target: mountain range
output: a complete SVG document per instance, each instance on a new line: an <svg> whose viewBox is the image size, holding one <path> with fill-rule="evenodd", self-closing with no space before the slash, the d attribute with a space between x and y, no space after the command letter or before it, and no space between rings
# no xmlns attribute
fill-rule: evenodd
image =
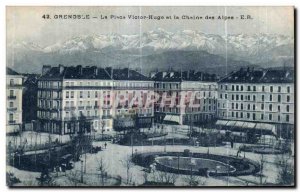
<svg viewBox="0 0 300 192"><path fill-rule="evenodd" d="M186 30L174 32L169 32L162 29L158 29L140 34L130 35L111 34L103 35L83 35L45 46L41 46L34 42L18 41L12 42L7 45L7 64L19 72L40 72L42 65L54 65L62 64L67 66L79 64L85 66L95 65L103 67L107 66L139 68L142 72L147 73L155 70L180 69L186 69L201 70L207 72L214 72L220 75L223 75L237 68L248 66L264 67L293 66L294 60L294 38L289 36L274 34L252 34L254 35L239 34L223 36L215 34L208 34L198 31Z"/></svg>

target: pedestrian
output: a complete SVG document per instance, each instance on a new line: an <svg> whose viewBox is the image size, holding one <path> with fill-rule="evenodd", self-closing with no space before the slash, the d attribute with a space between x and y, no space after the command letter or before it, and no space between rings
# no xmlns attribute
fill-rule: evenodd
<svg viewBox="0 0 300 192"><path fill-rule="evenodd" d="M106 141L104 145L105 147L106 150L107 145Z"/></svg>

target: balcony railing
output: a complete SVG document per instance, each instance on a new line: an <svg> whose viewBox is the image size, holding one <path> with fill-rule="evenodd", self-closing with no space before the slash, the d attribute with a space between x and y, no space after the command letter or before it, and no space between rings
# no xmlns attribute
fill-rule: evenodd
<svg viewBox="0 0 300 192"><path fill-rule="evenodd" d="M9 111L16 111L17 109L17 107L12 107L7 109Z"/></svg>
<svg viewBox="0 0 300 192"><path fill-rule="evenodd" d="M64 110L75 110L77 108L73 106L71 107L64 107Z"/></svg>
<svg viewBox="0 0 300 192"><path fill-rule="evenodd" d="M102 119L111 119L112 117L112 115L102 115Z"/></svg>
<svg viewBox="0 0 300 192"><path fill-rule="evenodd" d="M92 106L86 106L86 109L92 109Z"/></svg>
<svg viewBox="0 0 300 192"><path fill-rule="evenodd" d="M9 98L8 99L12 100L16 99L16 96L11 95L7 97Z"/></svg>
<svg viewBox="0 0 300 192"><path fill-rule="evenodd" d="M84 106L78 106L78 110L83 110L84 108Z"/></svg>
<svg viewBox="0 0 300 192"><path fill-rule="evenodd" d="M14 120L9 120L8 123L11 124L15 124L17 122Z"/></svg>

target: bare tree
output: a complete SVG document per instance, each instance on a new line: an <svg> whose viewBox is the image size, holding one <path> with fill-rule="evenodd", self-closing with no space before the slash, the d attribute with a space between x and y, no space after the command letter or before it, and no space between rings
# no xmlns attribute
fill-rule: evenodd
<svg viewBox="0 0 300 192"><path fill-rule="evenodd" d="M105 182L104 181L106 178L106 164L104 162L102 156L99 161L97 158L98 165L97 170L98 172L99 170L99 176L101 179L101 183L103 187Z"/></svg>
<svg viewBox="0 0 300 192"><path fill-rule="evenodd" d="M132 157L128 156L123 160L121 160L122 163L124 167L125 165L126 171L126 183L129 184L132 180L132 176L131 169L134 165L132 162L131 158Z"/></svg>
<svg viewBox="0 0 300 192"><path fill-rule="evenodd" d="M192 174L190 175L188 175L184 176L183 181L185 181L186 182L188 186L194 186L205 185L205 181L202 181L200 177L201 176L199 176Z"/></svg>
<svg viewBox="0 0 300 192"><path fill-rule="evenodd" d="M290 157L286 156L283 154L282 156L278 158L277 166L279 170L279 173L277 178L278 184L283 185L294 185L294 161Z"/></svg>

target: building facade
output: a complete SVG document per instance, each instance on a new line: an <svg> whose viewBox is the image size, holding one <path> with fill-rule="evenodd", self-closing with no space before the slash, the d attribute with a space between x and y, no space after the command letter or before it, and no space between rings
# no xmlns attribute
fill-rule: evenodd
<svg viewBox="0 0 300 192"><path fill-rule="evenodd" d="M238 71L230 74L218 82L218 119L232 120L244 122L267 123L275 126L277 131L281 136L285 131L287 135L294 128L294 72L291 70L256 70L247 68L249 69L241 69Z"/></svg>
<svg viewBox="0 0 300 192"><path fill-rule="evenodd" d="M134 122L138 119L135 117L144 116L151 116L154 110L148 109L140 111L125 104L121 105L119 102L119 96L131 93L141 93L148 90L153 84L148 78L133 70L127 69L119 69L90 67L84 67L80 66L72 67L65 67L61 65L57 67L43 66L43 74L38 83L38 110L37 114L40 131L58 134L74 134L80 132L89 132L111 134L114 130L114 122L118 117L133 116Z"/></svg>
<svg viewBox="0 0 300 192"><path fill-rule="evenodd" d="M168 122L182 125L183 124L188 125L191 123L200 125L216 118L217 104L217 79L215 75L200 72L188 71L180 72L172 71L170 72L162 72L154 73L151 75L155 83L154 91L159 95L160 99L155 104L155 121L158 123Z"/></svg>
<svg viewBox="0 0 300 192"><path fill-rule="evenodd" d="M22 120L23 122L22 115L22 104L23 84L23 76L9 68L6 69L7 74L6 79L6 97L7 95L6 104L7 108L6 123L6 132L8 133L17 132L21 130L22 128Z"/></svg>

